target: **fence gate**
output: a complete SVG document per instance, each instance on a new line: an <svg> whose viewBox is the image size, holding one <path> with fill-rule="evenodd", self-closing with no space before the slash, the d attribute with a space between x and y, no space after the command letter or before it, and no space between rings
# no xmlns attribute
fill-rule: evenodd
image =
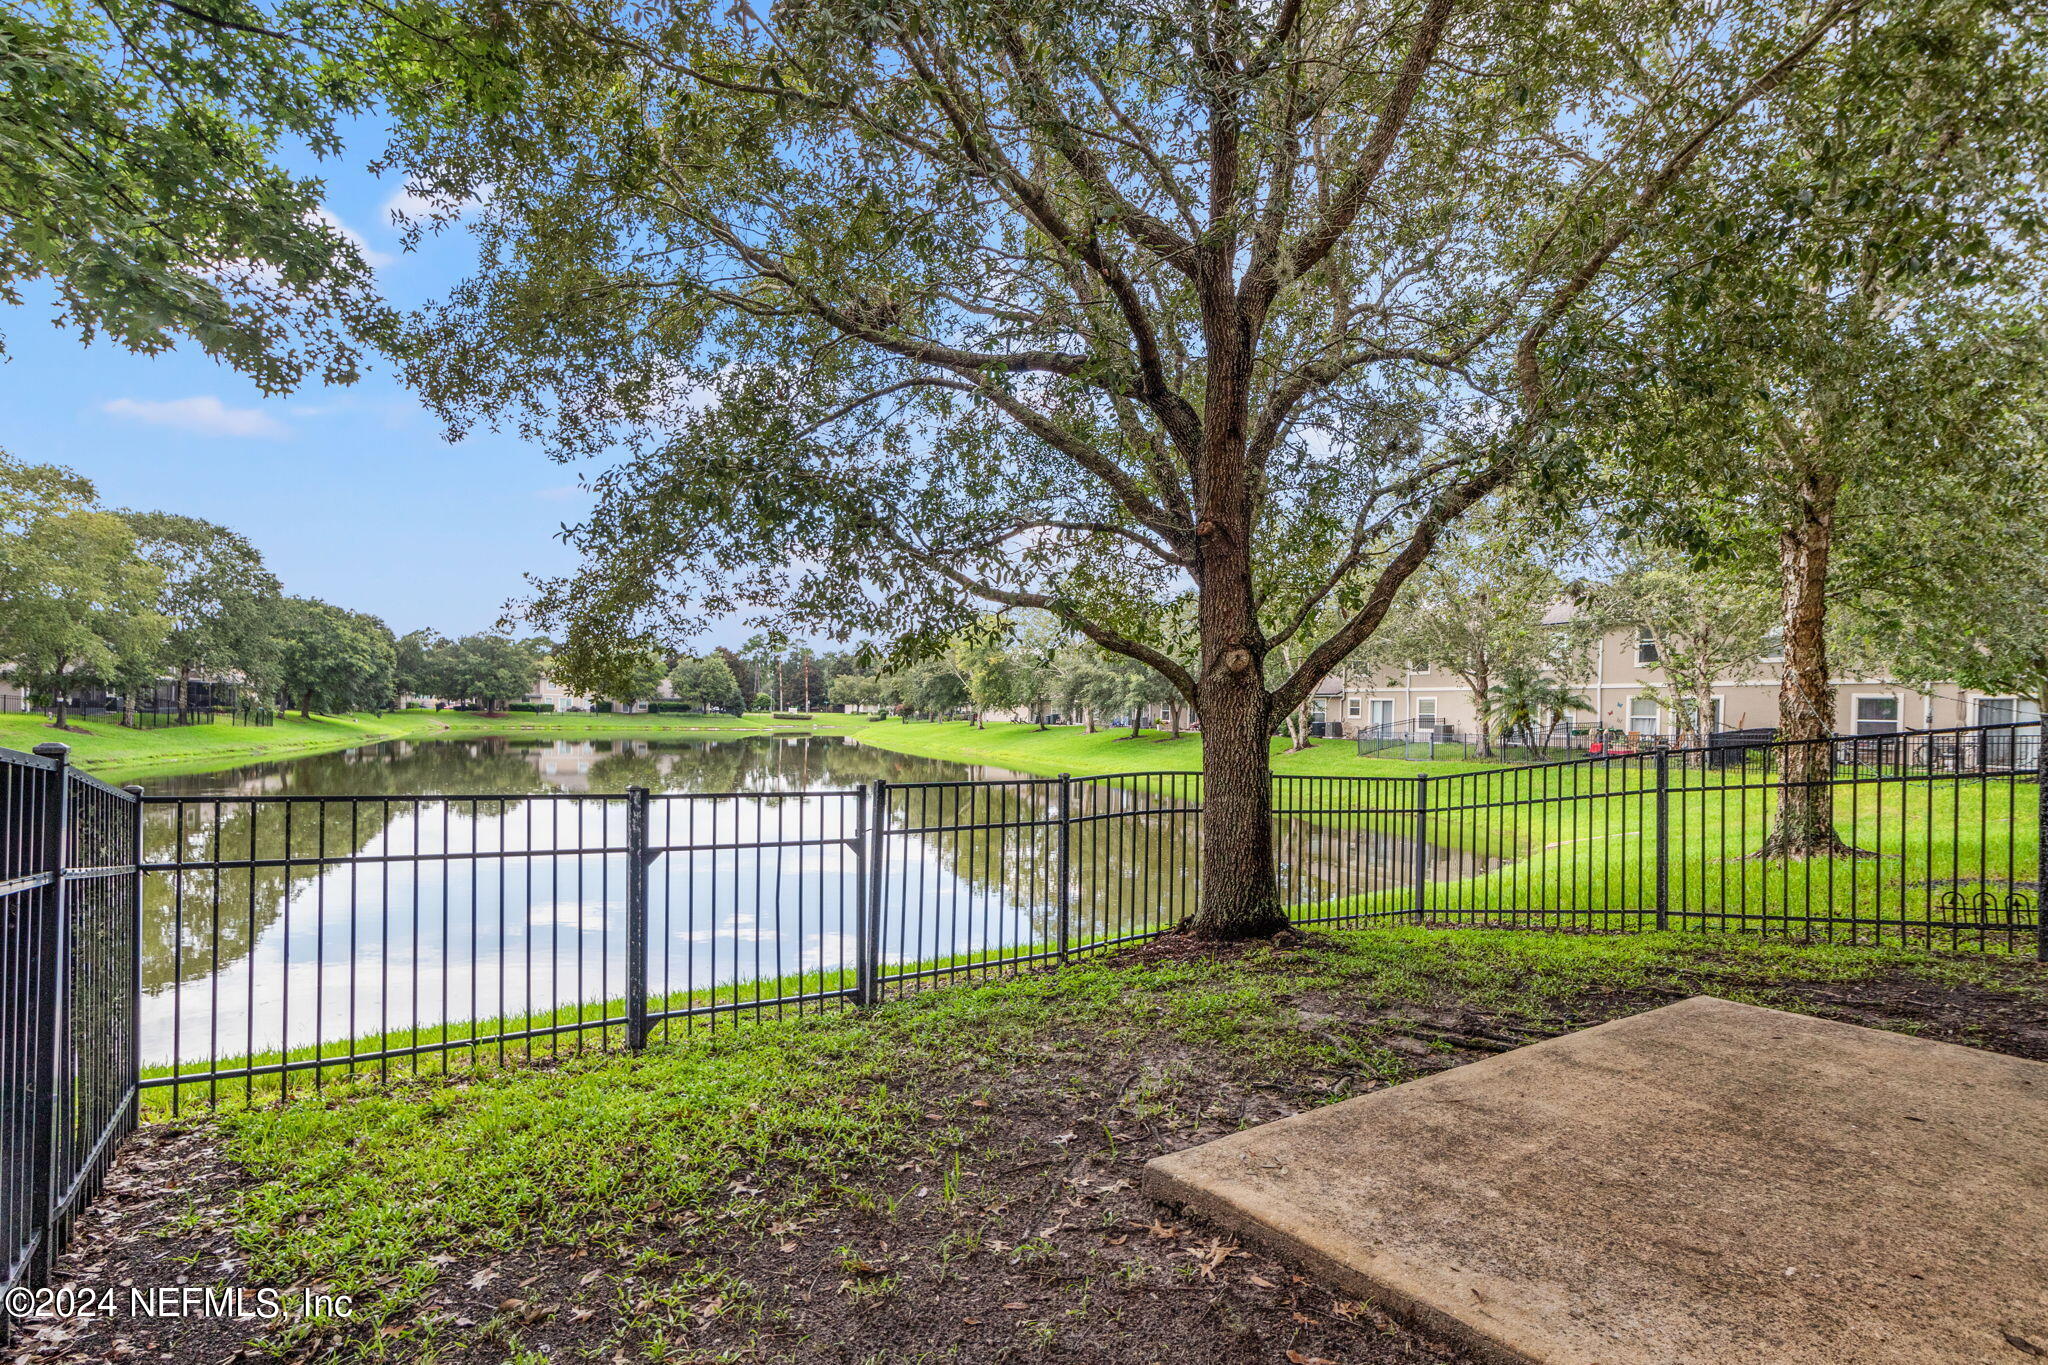
<svg viewBox="0 0 2048 1365"><path fill-rule="evenodd" d="M0 1252L5 1258L4 1289L44 1282L79 1210L96 1194L115 1146L136 1122L140 943L139 846L141 806L135 791L118 789L67 766L67 745L44 744L32 755L0 750L0 1108Z"/></svg>

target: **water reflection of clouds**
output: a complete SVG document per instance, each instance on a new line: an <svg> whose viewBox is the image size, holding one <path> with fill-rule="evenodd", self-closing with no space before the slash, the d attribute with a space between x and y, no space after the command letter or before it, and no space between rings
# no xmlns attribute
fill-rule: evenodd
<svg viewBox="0 0 2048 1365"><path fill-rule="evenodd" d="M882 906L876 949L890 965L1044 942L1057 925L1050 820L1057 784L824 740L391 744L159 786L194 798L183 807L152 806L147 839L152 860L248 859L285 865L151 876L148 887L143 1034L147 1060L200 1060L391 1029L428 1029L614 1000L624 994L626 804L599 794L640 783L658 791L650 813L650 843L688 847L656 858L649 869L649 985L660 992L756 982L773 994L775 976L850 970L856 954L855 914L865 888ZM1069 913L1075 938L1114 934L1176 917L1191 905L1193 822L1155 809L1156 796L1099 782L1088 784L1095 810L1125 818L1074 826ZM854 790L879 778L908 783L971 779L997 785L893 788L883 870L875 881L845 837L858 827ZM1355 863L1375 835L1320 832L1288 875L1318 883L1325 856L1333 866ZM207 800L236 793L329 798L292 802ZM1398 840L1371 856L1408 863ZM459 800L419 796L433 790L477 793Z"/></svg>

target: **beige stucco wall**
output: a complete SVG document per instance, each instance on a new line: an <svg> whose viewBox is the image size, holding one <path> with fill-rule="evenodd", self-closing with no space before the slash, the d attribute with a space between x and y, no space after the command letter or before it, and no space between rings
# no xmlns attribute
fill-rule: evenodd
<svg viewBox="0 0 2048 1365"><path fill-rule="evenodd" d="M1439 725L1470 733L1478 719L1473 697L1462 679L1444 670L1400 670L1369 683L1353 679L1327 707L1325 718L1341 722L1345 736L1374 724L1374 701L1385 704L1381 713L1394 723L1408 723L1433 712ZM1630 705L1663 682L1662 670L1639 661L1635 634L1616 630L1603 637L1595 654L1593 676L1573 686L1595 706L1592 712L1575 716L1575 722L1628 730L1647 730L1648 712ZM1900 729L1940 728L1978 723L1978 704L1986 694L1944 684L1925 695L1889 679L1837 678L1837 733L1853 733L1861 699L1890 699ZM1723 728L1774 728L1778 723L1778 681L1776 661L1760 661L1752 673L1715 684ZM1655 710L1655 733L1672 734L1674 720L1660 700Z"/></svg>

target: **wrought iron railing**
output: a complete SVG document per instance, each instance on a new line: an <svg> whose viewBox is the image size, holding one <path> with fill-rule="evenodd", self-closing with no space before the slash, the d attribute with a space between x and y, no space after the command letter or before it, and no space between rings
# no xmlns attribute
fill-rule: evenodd
<svg viewBox="0 0 2048 1365"><path fill-rule="evenodd" d="M50 744L29 755L0 749L0 1256L5 1256L4 1288L43 1282L80 1209L96 1194L115 1145L136 1123L138 1104L139 898L139 805L133 791L121 791L66 765L64 745Z"/></svg>

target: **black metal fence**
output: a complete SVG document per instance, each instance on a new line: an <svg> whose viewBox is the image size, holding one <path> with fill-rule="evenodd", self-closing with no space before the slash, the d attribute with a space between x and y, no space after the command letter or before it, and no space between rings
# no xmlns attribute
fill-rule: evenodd
<svg viewBox="0 0 2048 1365"><path fill-rule="evenodd" d="M870 785L852 790L487 796L133 796L66 769L57 757L0 754L0 908L5 908L5 1210L10 1282L36 1274L139 1103L169 1109L594 1049L634 1048L677 1031L877 1002L929 983L977 978L1097 953L1168 929L1196 909L1204 818L1200 776L1183 772ZM1535 766L1389 777L1277 776L1273 786L1277 893L1297 925L1484 924L1589 930L1728 929L1837 941L2048 955L2038 860L2048 816L2038 723L1918 734L1590 756Z"/></svg>
<svg viewBox="0 0 2048 1365"><path fill-rule="evenodd" d="M5 1288L42 1283L80 1208L96 1194L115 1144L137 1122L140 941L138 844L140 805L133 791L121 791L67 766L63 745L44 745L33 755L0 750L0 1254L5 1254Z"/></svg>
<svg viewBox="0 0 2048 1365"><path fill-rule="evenodd" d="M1421 762L1458 761L1549 762L1598 746L1599 730L1563 723L1500 735L1421 718L1355 728L1352 738L1357 756Z"/></svg>

